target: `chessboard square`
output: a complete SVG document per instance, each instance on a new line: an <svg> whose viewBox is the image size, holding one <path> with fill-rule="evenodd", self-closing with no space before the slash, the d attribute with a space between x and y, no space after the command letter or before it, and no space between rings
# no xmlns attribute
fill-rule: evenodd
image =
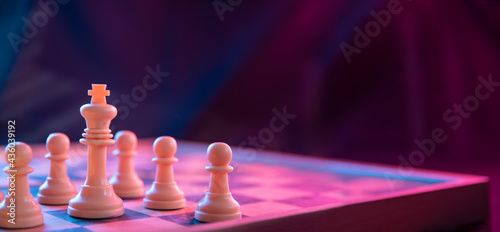
<svg viewBox="0 0 500 232"><path fill-rule="evenodd" d="M184 208L189 208L193 209L193 212L195 208L196 210L198 202L195 202L187 200L186 203L186 207Z"/></svg>
<svg viewBox="0 0 500 232"><path fill-rule="evenodd" d="M203 183L206 185L208 185L210 179L210 175L209 173L205 171L202 175L195 173L189 173L185 174L183 173L179 173L174 171L175 179L176 181L186 183Z"/></svg>
<svg viewBox="0 0 500 232"><path fill-rule="evenodd" d="M312 191L316 193L326 192L338 189L338 187L330 184L321 184L310 182L308 183L299 183L291 184L279 185L280 187L296 189L306 189L310 191Z"/></svg>
<svg viewBox="0 0 500 232"><path fill-rule="evenodd" d="M331 170L330 172L335 174L342 182L351 182L364 177L363 175L350 173L342 172L338 172L335 170Z"/></svg>
<svg viewBox="0 0 500 232"><path fill-rule="evenodd" d="M321 197L324 197L338 199L346 199L351 197L354 196L347 193L349 192L342 190L331 190L333 191L328 191L322 192L318 195ZM360 196L360 194L356 194L359 196Z"/></svg>
<svg viewBox="0 0 500 232"><path fill-rule="evenodd" d="M71 181L73 184L77 189L77 191L79 191L81 187L85 182L85 179L78 179L74 180L72 179Z"/></svg>
<svg viewBox="0 0 500 232"><path fill-rule="evenodd" d="M329 204L336 203L341 204L343 199L320 196L309 196L307 197L293 198L289 199L279 200L279 202L285 203L301 207L310 207Z"/></svg>
<svg viewBox="0 0 500 232"><path fill-rule="evenodd" d="M99 219L89 219L79 218L73 217L67 214L67 210L63 210L53 211L47 212L47 213L65 220L79 225L84 226L95 224L101 224L119 221L134 220L142 218L150 217L149 215L145 214L135 211L127 209L125 209L125 211L124 215L117 217L113 218Z"/></svg>
<svg viewBox="0 0 500 232"><path fill-rule="evenodd" d="M297 206L289 204L277 202L265 201L267 202L261 202L243 205L240 206L241 211L243 215L249 216L253 216L269 214L277 212L281 212L295 209L302 208Z"/></svg>
<svg viewBox="0 0 500 232"><path fill-rule="evenodd" d="M200 224L204 223L195 219L194 218L194 211L192 212L181 214L174 214L162 216L158 217L158 218L171 222L181 225L185 226L189 226L199 224Z"/></svg>
<svg viewBox="0 0 500 232"><path fill-rule="evenodd" d="M259 199L243 195L238 195L232 194L233 198L241 205L254 203L263 201L261 200L263 199Z"/></svg>
<svg viewBox="0 0 500 232"><path fill-rule="evenodd" d="M204 194L190 195L185 196L185 197L187 201L198 202L206 195L203 193Z"/></svg>
<svg viewBox="0 0 500 232"><path fill-rule="evenodd" d="M37 196L39 188L39 186L29 186L30 192L32 195L33 196Z"/></svg>
<svg viewBox="0 0 500 232"><path fill-rule="evenodd" d="M99 224L86 226L84 227L93 231L119 232L128 231L138 231L142 232L155 231L165 231L185 229L185 227L176 223L171 222L163 220L153 217L148 217L150 218L145 218L133 220L125 221L119 221L103 224Z"/></svg>
<svg viewBox="0 0 500 232"><path fill-rule="evenodd" d="M346 182L343 184L343 188L347 190L353 191L374 192L390 192L394 190L386 179L382 178L367 177L364 177Z"/></svg>
<svg viewBox="0 0 500 232"><path fill-rule="evenodd" d="M241 195L264 200L280 200L284 199L302 197L313 196L314 192L310 191L290 188L283 188L276 186L273 187L269 186L262 187L244 188L232 190L232 194Z"/></svg>
<svg viewBox="0 0 500 232"><path fill-rule="evenodd" d="M321 197L324 197L337 199L344 204L348 202L352 202L362 200L370 199L373 195L372 193L368 192L361 191L341 190L338 190L334 191L324 192L318 195Z"/></svg>
<svg viewBox="0 0 500 232"><path fill-rule="evenodd" d="M257 162L243 162L236 168L235 172L239 172L244 173L251 174L251 176L257 176L264 177L277 175L281 175L284 173L290 173L295 171L295 169L291 168L292 167L277 165L273 165Z"/></svg>
<svg viewBox="0 0 500 232"><path fill-rule="evenodd" d="M311 169L313 170L307 170L307 173L305 170L301 170L302 174L300 175L302 179L308 180L307 181L307 183L321 184L337 182L341 182L342 180L341 176L342 174L335 173L327 171L317 170Z"/></svg>
<svg viewBox="0 0 500 232"><path fill-rule="evenodd" d="M85 169L77 169L71 170L72 169L68 170L68 175L72 181L76 179L84 179L87 175L87 170Z"/></svg>
<svg viewBox="0 0 500 232"><path fill-rule="evenodd" d="M87 174L87 168L85 163L85 166L78 166L72 167L68 166L68 176L75 186L77 185L77 182L75 181L78 181L78 183L82 183L83 184L86 178ZM46 174L45 177L47 176Z"/></svg>
<svg viewBox="0 0 500 232"><path fill-rule="evenodd" d="M180 189L184 192L185 196L191 195L192 196L203 195L207 192L208 188L208 182L207 182L204 184L187 184L183 182L179 182L178 185Z"/></svg>
<svg viewBox="0 0 500 232"><path fill-rule="evenodd" d="M46 177L33 175L29 177L29 184L34 186L38 186L42 184L42 183L46 181Z"/></svg>
<svg viewBox="0 0 500 232"><path fill-rule="evenodd" d="M240 205L245 204L253 203L258 202L263 200L261 199L260 199L248 196L248 195L232 194L233 197ZM196 203L200 201L205 195L205 194L201 195L198 195L186 196L186 199L187 201L196 202Z"/></svg>
<svg viewBox="0 0 500 232"><path fill-rule="evenodd" d="M42 212L47 212L54 211L65 210L67 209L67 205L48 205L40 204L41 208L42 208ZM38 203L38 200L35 196L35 199Z"/></svg>
<svg viewBox="0 0 500 232"><path fill-rule="evenodd" d="M140 179L143 180L144 185L146 185L151 186L155 179L154 175L152 178L148 175L142 173L138 171L139 172L137 172ZM150 188L145 188L146 190ZM149 171L151 172L150 169Z"/></svg>
<svg viewBox="0 0 500 232"><path fill-rule="evenodd" d="M241 181L238 181L233 179L229 179L229 185L230 189L243 188L259 186L259 184L257 183L249 183Z"/></svg>
<svg viewBox="0 0 500 232"><path fill-rule="evenodd" d="M53 231L50 232L92 232L92 230L87 229L83 227L78 227L76 228L65 229Z"/></svg>
<svg viewBox="0 0 500 232"><path fill-rule="evenodd" d="M76 228L83 228L79 225L63 219L56 216L50 215L49 213L43 212L44 221L43 230L47 231L66 230Z"/></svg>
<svg viewBox="0 0 500 232"><path fill-rule="evenodd" d="M238 182L242 184L244 183L247 184L255 184L261 186L270 186L281 185L298 183L301 180L297 177L293 178L289 178L285 177L275 178L277 176L281 176L279 175L269 175L264 177L240 175L241 176L229 176L229 182L231 183ZM304 182L306 181L308 180L304 180Z"/></svg>
<svg viewBox="0 0 500 232"><path fill-rule="evenodd" d="M156 217L169 215L176 214L182 214L192 212L194 212L194 208L190 207L185 207L181 209L171 210L162 210L150 209L146 208L142 205L138 205L138 206L127 207L131 210L132 210L148 215L152 217Z"/></svg>

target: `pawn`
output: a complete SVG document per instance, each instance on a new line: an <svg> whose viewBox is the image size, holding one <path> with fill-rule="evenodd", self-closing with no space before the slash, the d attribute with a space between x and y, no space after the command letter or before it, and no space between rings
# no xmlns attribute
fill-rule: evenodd
<svg viewBox="0 0 500 232"><path fill-rule="evenodd" d="M68 176L65 162L70 156L68 153L70 142L69 138L63 133L51 133L46 140L46 147L49 153L45 155L45 158L50 160L50 172L44 183L40 187L37 195L39 203L50 205L61 205L68 204L70 199L72 199L77 193L76 188L70 180Z"/></svg>
<svg viewBox="0 0 500 232"><path fill-rule="evenodd" d="M242 217L239 204L233 198L229 190L228 179L228 173L234 170L229 164L232 158L232 153L231 149L227 144L218 142L219 143L214 143L209 146L207 152L208 159L211 164L204 167L207 171L211 172L211 176L209 184L209 190L204 197L199 202L195 214L195 219L205 222L223 221L224 220L239 219Z"/></svg>
<svg viewBox="0 0 500 232"><path fill-rule="evenodd" d="M179 189L174 179L173 166L178 160L174 155L177 149L177 144L174 138L167 136L163 136L156 139L153 145L154 153L158 156L151 160L158 165L155 180L150 188L146 193L146 197L143 199L144 207L154 209L168 210L173 209L179 209L185 207L186 203L183 191Z"/></svg>
<svg viewBox="0 0 500 232"><path fill-rule="evenodd" d="M117 149L113 151L113 154L119 158L119 165L118 169L110 179L109 182L112 185L115 192L119 197L124 198L139 198L144 196L144 184L137 174L135 170L134 165L132 158L137 155L136 147L137 145L137 137L133 132L124 130L116 133L115 137L116 143L115 145Z"/></svg>
<svg viewBox="0 0 500 232"><path fill-rule="evenodd" d="M17 143L7 145L5 152L5 156L8 166L4 168L4 172L9 175L9 186L8 193L0 205L0 228L28 228L38 226L43 224L43 217L40 206L33 198L30 192L28 180L28 174L33 172L33 168L28 166L32 159L32 150L27 144L20 142L15 142Z"/></svg>

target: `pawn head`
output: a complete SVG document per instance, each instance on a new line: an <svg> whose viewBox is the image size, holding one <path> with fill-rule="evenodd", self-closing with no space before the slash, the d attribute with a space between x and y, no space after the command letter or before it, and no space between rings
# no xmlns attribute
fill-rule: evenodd
<svg viewBox="0 0 500 232"><path fill-rule="evenodd" d="M51 133L47 138L46 143L46 147L49 152L56 155L59 154L66 154L69 149L70 145L70 141L68 137L63 133Z"/></svg>
<svg viewBox="0 0 500 232"><path fill-rule="evenodd" d="M217 143L213 143L208 147L207 152L208 159L211 164L215 166L224 166L229 164L232 158L232 151L230 147L230 146L225 143L219 142L215 142Z"/></svg>
<svg viewBox="0 0 500 232"><path fill-rule="evenodd" d="M115 145L118 150L123 151L131 151L135 149L137 145L137 138L135 134L131 131L126 130L122 130L122 131L117 132L114 139L116 140L116 144Z"/></svg>
<svg viewBox="0 0 500 232"><path fill-rule="evenodd" d="M7 145L5 149L5 159L8 165L10 165L13 158L13 162L15 166L16 167L24 167L28 166L32 159L32 151L30 147L30 146L25 143L21 142L16 142L12 145ZM10 154L15 154L15 156L9 155Z"/></svg>
<svg viewBox="0 0 500 232"><path fill-rule="evenodd" d="M153 149L155 153L158 157L173 157L176 152L177 148L177 144L175 139L173 137L167 136L163 136L159 137L155 140L153 145Z"/></svg>

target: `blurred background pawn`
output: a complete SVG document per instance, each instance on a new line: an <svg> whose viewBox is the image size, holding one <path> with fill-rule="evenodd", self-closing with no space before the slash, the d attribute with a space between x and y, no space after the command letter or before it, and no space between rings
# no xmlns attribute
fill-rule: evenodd
<svg viewBox="0 0 500 232"><path fill-rule="evenodd" d="M51 133L46 140L46 147L49 153L45 155L46 159L50 160L50 172L44 183L40 187L37 195L39 204L56 205L68 204L70 199L72 199L77 193L76 188L71 181L67 173L66 160L70 158L68 152L70 145L70 140L64 133Z"/></svg>
<svg viewBox="0 0 500 232"><path fill-rule="evenodd" d="M144 184L137 174L135 170L134 163L132 158L137 155L136 147L137 145L137 139L136 135L132 132L127 130L123 130L116 133L115 138L116 142L115 144L116 148L112 153L119 158L119 164L118 169L110 179L109 182L112 185L115 192L119 197L124 198L139 198L144 196Z"/></svg>
<svg viewBox="0 0 500 232"><path fill-rule="evenodd" d="M155 180L150 188L147 192L143 202L146 208L167 210L172 209L179 209L185 207L186 203L183 191L179 189L174 177L173 164L179 161L174 155L177 150L177 144L175 138L168 136L161 136L156 139L153 145L153 149L156 156L152 161L158 165Z"/></svg>

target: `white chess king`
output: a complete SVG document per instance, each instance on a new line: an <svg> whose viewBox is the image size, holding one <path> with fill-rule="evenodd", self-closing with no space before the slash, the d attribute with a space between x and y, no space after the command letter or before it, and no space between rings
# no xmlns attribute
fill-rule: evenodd
<svg viewBox="0 0 500 232"><path fill-rule="evenodd" d="M92 84L92 90L88 90L88 95L92 96L91 103L83 105L80 109L81 114L86 120L87 127L82 134L84 138L80 139L80 143L88 145L88 150L87 177L85 182L81 187L80 191L74 198L69 201L68 214L75 217L95 219L102 218L109 218L123 215L124 211L123 201L115 193L112 186L109 183L106 174L106 155L107 146L114 144L113 136L109 127L111 120L117 116L117 109L113 106L106 103L106 98L110 93L105 84Z"/></svg>

